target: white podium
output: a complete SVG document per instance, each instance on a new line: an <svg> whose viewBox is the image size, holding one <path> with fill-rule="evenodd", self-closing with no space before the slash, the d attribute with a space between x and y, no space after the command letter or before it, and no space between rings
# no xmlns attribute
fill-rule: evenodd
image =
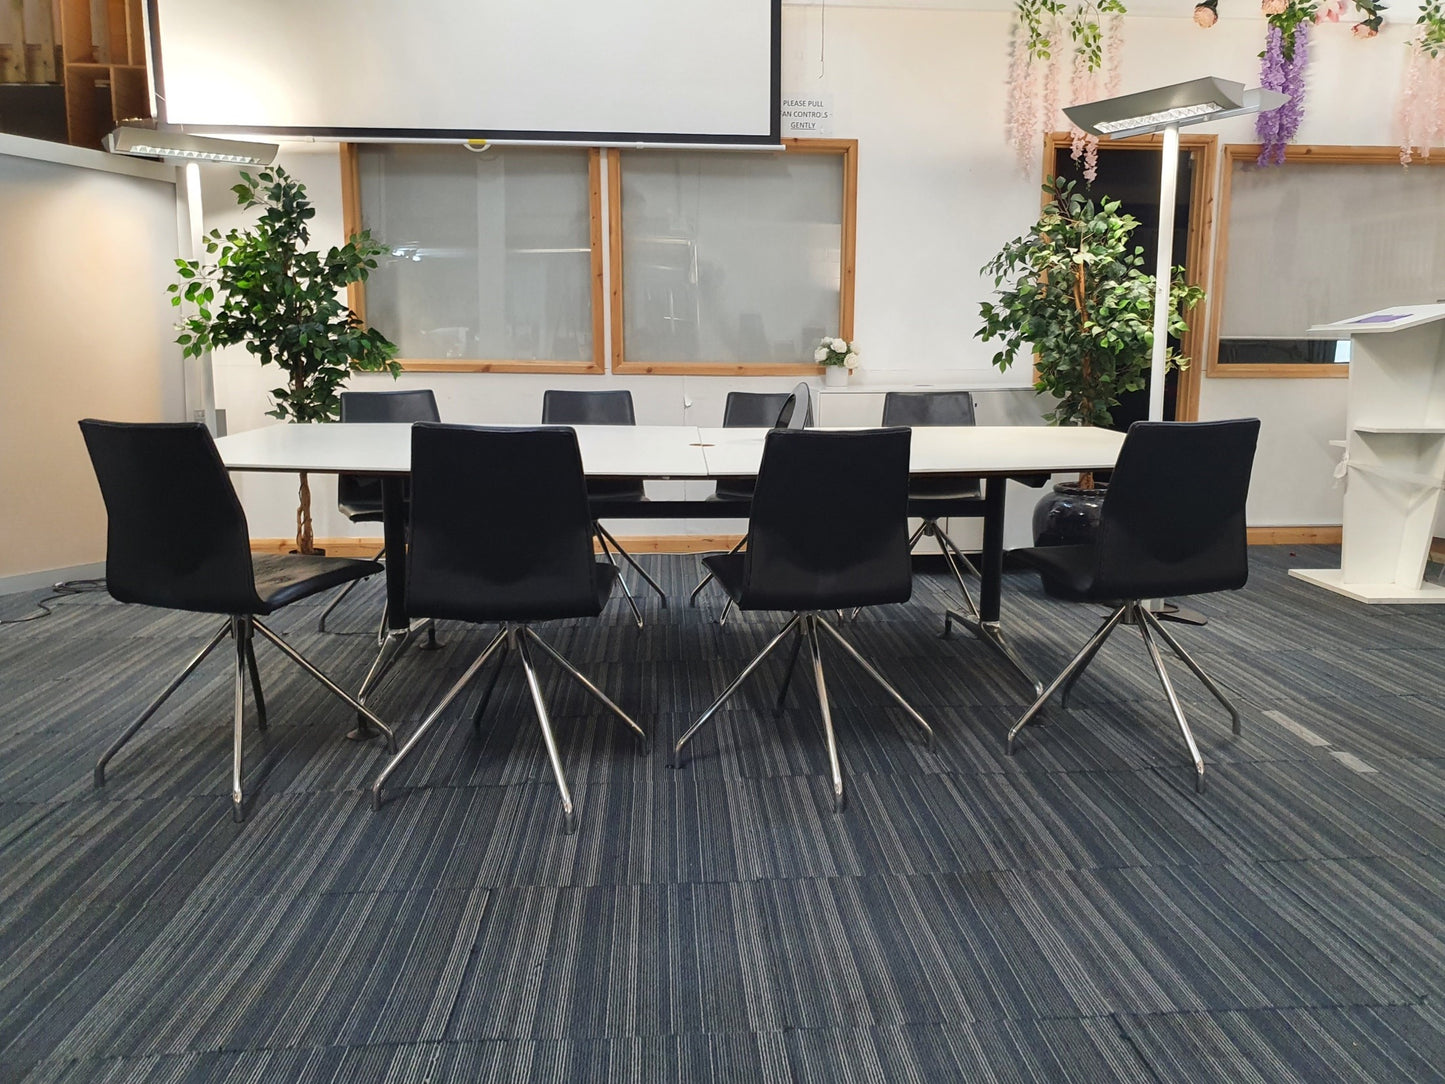
<svg viewBox="0 0 1445 1084"><path fill-rule="evenodd" d="M1367 603L1445 603L1445 587L1422 582L1445 476L1445 304L1402 305L1310 329L1311 337L1351 338L1344 468L1343 537L1341 569L1291 569L1290 575Z"/></svg>

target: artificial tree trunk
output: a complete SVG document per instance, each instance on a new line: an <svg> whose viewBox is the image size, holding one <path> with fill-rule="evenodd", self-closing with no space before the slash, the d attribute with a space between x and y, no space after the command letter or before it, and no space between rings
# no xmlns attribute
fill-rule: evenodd
<svg viewBox="0 0 1445 1084"><path fill-rule="evenodd" d="M296 544L298 553L308 555L315 554L312 517L311 516L311 495L307 472L300 472L299 479Z"/></svg>

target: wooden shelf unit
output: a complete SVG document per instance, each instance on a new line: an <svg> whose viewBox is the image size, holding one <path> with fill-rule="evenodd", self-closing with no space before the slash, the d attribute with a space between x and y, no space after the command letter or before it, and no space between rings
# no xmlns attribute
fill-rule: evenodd
<svg viewBox="0 0 1445 1084"><path fill-rule="evenodd" d="M104 0L105 27L95 26L90 0L60 0L59 8L68 140L71 144L99 149L103 138L120 120L151 115L144 35L143 0Z"/></svg>

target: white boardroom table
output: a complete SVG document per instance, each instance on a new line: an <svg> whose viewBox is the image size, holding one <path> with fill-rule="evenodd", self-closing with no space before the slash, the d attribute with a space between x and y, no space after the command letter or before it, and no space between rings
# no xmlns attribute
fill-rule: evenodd
<svg viewBox="0 0 1445 1084"><path fill-rule="evenodd" d="M1112 468L1124 439L1123 433L1092 427L978 426L974 427L914 427L911 440L910 474L973 474L985 479L979 622L968 626L1037 684L1004 642L1000 630L1004 505L1007 478ZM283 423L221 437L215 443L227 469L241 471L373 474L382 477L384 541L389 554L405 552L404 480L410 470L410 424ZM575 426L585 471L589 477L685 480L756 476L767 429L640 426ZM403 640L410 624L405 605L404 561L386 561L389 629ZM734 510L700 502L662 502L657 510L671 516L689 514L681 505L690 504L698 515L739 514Z"/></svg>

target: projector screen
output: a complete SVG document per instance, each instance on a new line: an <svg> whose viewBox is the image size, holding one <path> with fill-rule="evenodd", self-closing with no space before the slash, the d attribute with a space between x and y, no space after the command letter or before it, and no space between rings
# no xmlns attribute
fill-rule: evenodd
<svg viewBox="0 0 1445 1084"><path fill-rule="evenodd" d="M196 132L392 139L527 139L588 142L777 143L779 138L780 0L244 0L150 0L151 37L160 120Z"/></svg>

